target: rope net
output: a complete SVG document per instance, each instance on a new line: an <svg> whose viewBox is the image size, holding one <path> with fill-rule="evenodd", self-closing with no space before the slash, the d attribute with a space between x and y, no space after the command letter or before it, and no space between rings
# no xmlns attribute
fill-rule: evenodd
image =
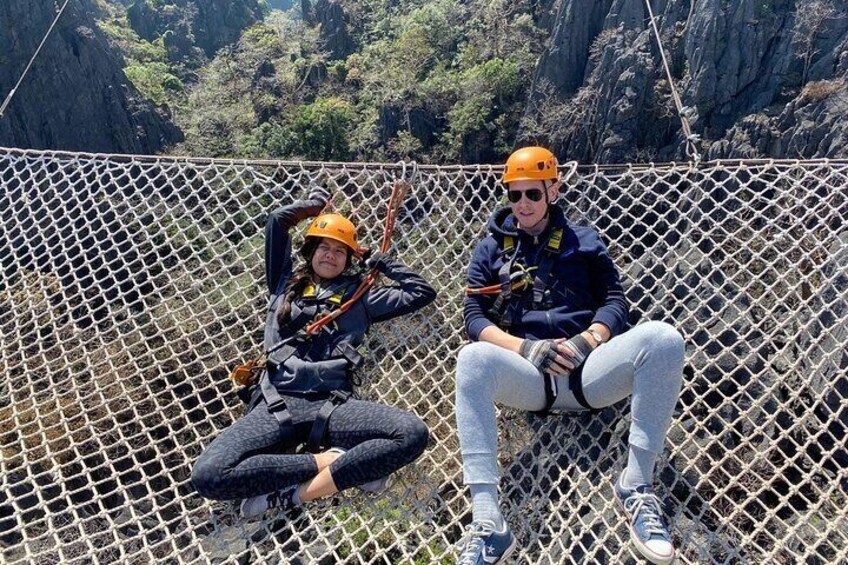
<svg viewBox="0 0 848 565"><path fill-rule="evenodd" d="M235 504L204 501L190 487L190 468L203 448L242 413L228 370L258 350L264 318L263 226L266 212L319 182L333 190L335 208L358 219L364 241L377 246L392 181L411 173L404 165L250 162L103 156L0 149L0 373L0 563L79 563L450 563L471 513L461 474L453 395L456 351L465 343L460 315L466 263L500 197L497 166L421 167L397 221L392 253L425 275L440 293L436 303L410 317L372 327L361 395L411 410L427 421L432 437L423 457L391 478L389 490L381 495L342 494L291 513L249 521L238 518ZM578 168L562 201L573 221L594 225L609 243L633 307L632 323L656 318L674 324L687 340L685 385L658 469L658 482L682 563L827 563L848 560L846 327L848 314L848 161L831 162L750 162ZM500 412L503 507L520 543L517 563L636 563L625 521L614 504L611 484L625 462L629 413L625 402L594 415L565 415L543 419L507 409Z"/></svg>

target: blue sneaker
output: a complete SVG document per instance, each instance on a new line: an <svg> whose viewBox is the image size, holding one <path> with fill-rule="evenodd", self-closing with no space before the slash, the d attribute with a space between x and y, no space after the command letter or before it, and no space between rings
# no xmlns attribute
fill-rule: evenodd
<svg viewBox="0 0 848 565"><path fill-rule="evenodd" d="M502 562L517 548L517 541L505 522L502 531L495 531L495 526L493 522L488 520L480 520L468 525L468 531L464 540L464 545L456 565L491 565Z"/></svg>
<svg viewBox="0 0 848 565"><path fill-rule="evenodd" d="M649 485L641 485L632 489L625 488L619 479L614 488L616 496L630 520L630 536L635 546L644 557L656 565L668 565L674 560L675 550L668 530L663 519L660 500Z"/></svg>

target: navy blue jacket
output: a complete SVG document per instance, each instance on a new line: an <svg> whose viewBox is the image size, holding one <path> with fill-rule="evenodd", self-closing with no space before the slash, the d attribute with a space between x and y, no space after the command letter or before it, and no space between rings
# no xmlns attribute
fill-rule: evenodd
<svg viewBox="0 0 848 565"><path fill-rule="evenodd" d="M349 371L356 348L361 344L370 325L412 312L432 302L436 296L434 289L420 276L401 263L391 259L383 274L398 285L372 287L346 312L337 318L332 332L324 330L307 339L298 339L293 342L294 350L283 348L269 357L268 369L270 379L280 391L311 393L350 390ZM270 213L266 222L265 241L266 280L270 296L268 304L264 341L266 351L283 340L288 339L314 320L314 306L319 305L326 311L326 298L343 292L345 302L359 285L361 278L344 274L321 285L313 297L297 296L292 304L291 322L283 327L278 324L277 311L290 283L293 267L291 240L289 230L305 219L319 214L324 204L318 201L297 201L290 205L280 207Z"/></svg>
<svg viewBox="0 0 848 565"><path fill-rule="evenodd" d="M613 336L622 332L627 322L628 308L618 272L597 232L592 228L568 224L560 207L551 205L551 217L545 232L536 237L516 228L516 221L508 207L497 210L489 220L488 228L491 233L477 245L468 269L467 281L470 287L477 288L499 283L498 272L505 259L502 248L504 235L514 236L516 262L527 267L538 266L543 256L550 231L557 228L563 228L563 238L548 279L551 309L533 310L532 291L528 290L520 295L519 310L508 332L518 337L536 339L548 339L570 337L584 330L596 321L608 327ZM469 339L477 341L482 330L491 325L497 325L490 312L496 295L470 295L465 298L464 313L465 326Z"/></svg>

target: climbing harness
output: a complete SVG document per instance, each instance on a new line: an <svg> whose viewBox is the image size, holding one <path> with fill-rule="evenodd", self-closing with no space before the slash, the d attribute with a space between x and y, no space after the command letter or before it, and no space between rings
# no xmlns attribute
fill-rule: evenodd
<svg viewBox="0 0 848 565"><path fill-rule="evenodd" d="M517 313L518 301L514 298L522 296L528 288L532 288L532 303L534 309L542 309L550 304L550 292L548 283L553 265L557 259L562 258L563 228L556 228L551 231L543 250L538 266L525 267L515 261L520 243L516 245L514 237L509 235L503 236L501 254L504 263L498 272L499 283L478 288L466 287L465 295L497 295L489 313L495 317L499 326L506 331L512 324ZM574 250L569 250L569 254Z"/></svg>
<svg viewBox="0 0 848 565"><path fill-rule="evenodd" d="M536 310L549 308L551 290L548 283L554 263L574 252L575 248L571 244L563 251L564 228L552 229L542 252L542 257L537 266L527 267L514 262L520 245L516 245L514 237L509 235L503 236L501 253L504 265L498 270L499 283L478 288L466 287L465 295L498 295L488 313L495 319L498 326L506 332L511 327L518 313L519 299L527 289L532 288L532 305ZM555 376L545 373L543 378L546 403L545 407L535 414L542 415L548 414L558 395L558 389ZM569 373L568 386L581 406L592 412L598 411L587 402L582 390L580 369Z"/></svg>
<svg viewBox="0 0 848 565"><path fill-rule="evenodd" d="M291 415L284 399L270 379L266 369L269 361L279 366L295 352L294 342L310 338L323 330L331 332L338 329L336 319L350 309L356 302L376 281L379 272L372 268L347 301L343 301L348 287L339 289L323 301L335 307L316 320L320 306L316 303L305 309L297 316L313 320L305 328L279 343L256 358L236 367L231 374L231 379L243 387L252 386L258 383L269 412L274 415L281 428L291 425ZM311 223L307 236L331 237L358 251L354 232L350 221L336 214L322 214ZM338 390L331 392L329 397L319 410L310 433L306 448L314 454L325 447L328 421L334 410L349 399L353 393ZM401 179L395 181L389 201L380 252L388 252L399 211L412 180L417 175L417 165L409 182ZM347 360L349 375L357 370L363 362L362 355L346 342L339 353ZM302 298L316 298L320 295L317 286L310 282L301 293ZM281 349L282 353L275 355Z"/></svg>
<svg viewBox="0 0 848 565"><path fill-rule="evenodd" d="M589 412L594 414L601 411L589 404L582 390L582 366L577 369L568 373L568 388L572 393L579 404ZM544 408L533 413L539 416L544 416L549 415L559 393L556 381L556 376L549 373L544 373L543 380L546 403Z"/></svg>
<svg viewBox="0 0 848 565"><path fill-rule="evenodd" d="M329 447L327 440L327 428L330 417L337 407L345 403L353 394L346 391L333 391L330 396L321 407L313 423L310 433L306 448L307 452L317 453Z"/></svg>
<svg viewBox="0 0 848 565"><path fill-rule="evenodd" d="M568 380L568 385L569 389L573 394L578 403L592 413L600 412L599 410L590 405L583 392L582 381L582 367L579 367L578 369L569 373ZM552 400L546 409L549 410L553 403Z"/></svg>
<svg viewBox="0 0 848 565"><path fill-rule="evenodd" d="M291 416L284 398L271 381L269 374L266 369L269 362L277 366L281 365L296 352L295 342L305 342L313 337L302 330L279 342L258 358L242 366L242 373L249 372L251 377L248 386L256 383L258 378L259 387L267 405L268 412L274 415L281 427L291 424ZM362 365L362 356L349 344L344 344L340 352L348 363L348 378ZM341 304L347 287L342 287L321 302L337 306ZM308 284L300 296L313 299L319 295L316 285ZM312 304L310 308L304 309L303 316L315 317L320 305ZM341 397L347 399L349 393L335 390L330 398L337 400ZM319 417L324 414L325 418L321 425L326 426L326 420L333 411L327 410L325 405L319 413ZM324 325L323 330L331 332L330 325Z"/></svg>

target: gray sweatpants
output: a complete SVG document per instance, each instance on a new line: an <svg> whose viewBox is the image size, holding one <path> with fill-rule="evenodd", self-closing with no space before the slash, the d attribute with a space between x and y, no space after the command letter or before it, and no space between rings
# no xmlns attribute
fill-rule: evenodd
<svg viewBox="0 0 848 565"><path fill-rule="evenodd" d="M636 326L597 348L586 360L582 374L583 392L589 404L596 408L607 407L632 394L630 444L653 453L661 452L681 386L684 357L684 343L680 334L671 326L663 322L651 321ZM497 423L494 403L529 411L539 411L545 407L544 383L537 369L528 361L518 354L486 342L475 342L464 347L458 355L456 397L456 415L463 462L465 484L497 484L499 477L497 458ZM557 382L559 393L554 409L573 411L584 410L568 388L567 377L560 377Z"/></svg>

